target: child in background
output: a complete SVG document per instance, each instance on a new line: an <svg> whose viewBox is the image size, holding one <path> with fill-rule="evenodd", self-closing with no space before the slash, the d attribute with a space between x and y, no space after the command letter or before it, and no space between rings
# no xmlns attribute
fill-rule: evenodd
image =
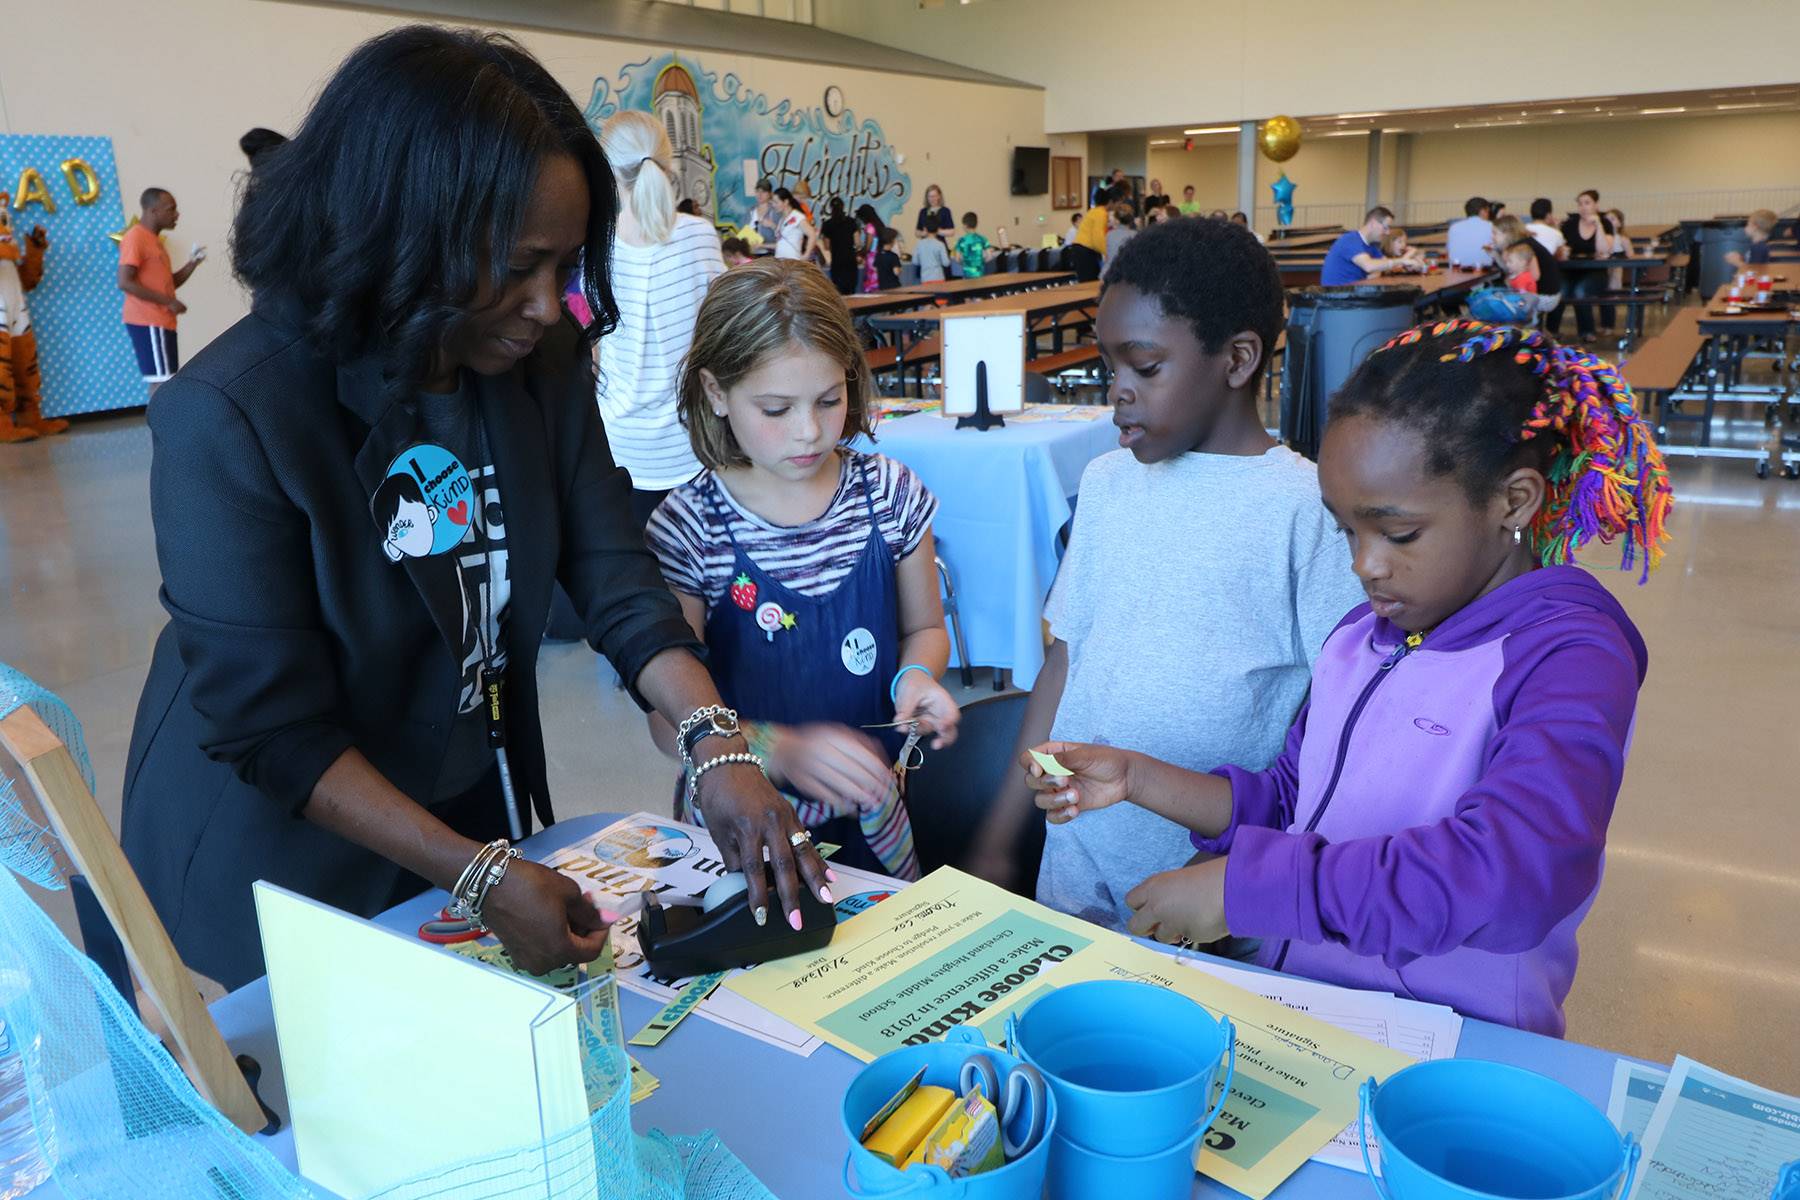
<svg viewBox="0 0 1800 1200"><path fill-rule="evenodd" d="M978 277L984 274L986 259L990 254L991 242L978 231L979 217L974 211L963 213L962 224L965 231L956 243L955 252L965 277Z"/></svg>
<svg viewBox="0 0 1800 1200"><path fill-rule="evenodd" d="M1514 216L1504 216L1494 223L1494 245L1503 252L1510 247L1519 247L1531 255L1534 267L1533 279L1537 301L1537 315L1541 317L1555 309L1561 302L1563 283L1559 261L1546 242L1531 231L1533 227L1527 225Z"/></svg>
<svg viewBox="0 0 1800 1200"><path fill-rule="evenodd" d="M1045 612L1054 639L1023 718L1020 749L1051 737L1070 742L1101 739L1201 771L1241 760L1267 765L1281 751L1281 730L1304 699L1313 658L1336 622L1361 599L1345 547L1321 505L1315 466L1268 436L1257 413L1259 382L1284 321L1284 296L1275 262L1247 228L1224 221L1182 218L1147 229L1124 247L1108 275L1095 326L1122 448L1088 464L1071 539ZM1043 903L1117 930L1131 917L1124 894L1147 875L1186 863L1194 855L1185 828L1141 808L1126 805L1075 825L1050 827L1038 879L1015 880L1011 852L1027 819L1037 819L1023 777L1010 774L978 842L973 868L997 883L1021 883Z"/></svg>
<svg viewBox="0 0 1800 1200"><path fill-rule="evenodd" d="M1061 240L1063 246L1067 247L1074 244L1081 225L1083 214L1079 212L1071 213L1069 229L1065 230Z"/></svg>
<svg viewBox="0 0 1800 1200"><path fill-rule="evenodd" d="M1392 269L1402 272L1415 273L1426 271L1427 265L1421 251L1410 247L1406 230L1393 227L1383 238L1381 244L1382 256L1398 264Z"/></svg>
<svg viewBox="0 0 1800 1200"><path fill-rule="evenodd" d="M933 282L946 280L950 261L949 251L939 232L938 219L936 214L927 213L922 224L926 234L915 248L913 257L920 270L920 282Z"/></svg>
<svg viewBox="0 0 1800 1200"><path fill-rule="evenodd" d="M722 256L728 268L742 265L753 260L749 245L744 239L736 237L727 237L721 244Z"/></svg>
<svg viewBox="0 0 1800 1200"><path fill-rule="evenodd" d="M1514 290L1535 295L1538 287L1536 259L1530 246L1522 243L1515 243L1504 248L1501 252L1508 287Z"/></svg>
<svg viewBox="0 0 1800 1200"><path fill-rule="evenodd" d="M890 227L885 227L880 231L879 240L880 248L875 260L878 278L879 290L891 290L900 288L899 272L901 265L900 257L895 248L898 237L898 231Z"/></svg>
<svg viewBox="0 0 1800 1200"><path fill-rule="evenodd" d="M701 306L681 382L681 416L705 471L669 494L652 517L646 536L688 620L708 648L708 664L725 703L737 711L750 747L814 836L843 846L835 861L911 879L919 875L908 816L892 768L905 733L866 727L913 719L937 748L955 740L958 706L938 682L949 654L930 527L937 503L907 468L882 456L851 450L848 442L872 431L874 417L865 355L845 304L822 273L800 261L764 260L735 269L715 281ZM653 714L650 731L663 752L677 755L673 728ZM677 816L704 821L681 802Z"/></svg>
<svg viewBox="0 0 1800 1200"><path fill-rule="evenodd" d="M1105 243L1105 253L1101 268L1103 276L1109 269L1123 246L1133 238L1137 231L1136 212L1128 201L1120 200L1113 202L1108 211L1108 224Z"/></svg>
<svg viewBox="0 0 1800 1200"><path fill-rule="evenodd" d="M1620 786L1647 650L1621 605L1573 556L1586 542L1623 540L1622 566L1642 560L1641 583L1661 554L1671 497L1664 460L1612 365L1533 330L1461 320L1410 330L1368 358L1333 400L1318 472L1327 507L1343 527L1367 598L1332 632L1315 666L1309 700L1273 767L1201 774L1107 746L1046 745L1075 776L1058 782L1027 768L1052 821L1082 824L1126 799L1194 829L1197 848L1224 856L1153 877L1131 891L1132 931L1167 941L1260 937L1259 964L1322 980L1448 1004L1465 1014L1558 1037L1577 960L1577 928L1598 893L1608 824Z"/></svg>
<svg viewBox="0 0 1800 1200"><path fill-rule="evenodd" d="M1724 260L1736 271L1740 271L1751 265L1761 265L1770 262L1770 239L1779 217L1772 210L1760 209L1752 212L1746 220L1745 231L1750 244L1747 252L1728 251Z"/></svg>

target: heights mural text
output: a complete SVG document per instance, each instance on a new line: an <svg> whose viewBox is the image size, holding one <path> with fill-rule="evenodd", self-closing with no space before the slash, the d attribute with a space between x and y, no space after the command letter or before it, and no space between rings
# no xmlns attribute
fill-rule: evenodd
<svg viewBox="0 0 1800 1200"><path fill-rule="evenodd" d="M804 182L814 198L842 197L849 208L871 203L883 220L892 223L910 199L910 180L901 168L902 159L873 119L859 119L843 104L838 89L828 87L817 105L802 105L786 98L775 103L733 73L707 72L694 57L667 53L624 66L616 79L596 78L585 116L596 132L606 117L624 108L652 112L664 125L673 147L678 191L712 220L739 225L747 220L755 202L754 187L759 178L797 191Z"/></svg>

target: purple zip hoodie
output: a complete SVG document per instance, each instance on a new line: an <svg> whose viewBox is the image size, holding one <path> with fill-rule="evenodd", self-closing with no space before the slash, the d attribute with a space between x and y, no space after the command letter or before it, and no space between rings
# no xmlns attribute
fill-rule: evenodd
<svg viewBox="0 0 1800 1200"><path fill-rule="evenodd" d="M1598 892L1607 827L1620 786L1637 696L1647 665L1646 646L1618 602L1583 568L1563 566L1534 570L1464 607L1409 651L1404 631L1359 605L1331 633L1314 665L1310 699L1292 725L1281 757L1265 771L1220 768L1232 785L1233 821L1218 840L1194 837L1197 848L1229 855L1225 884L1226 921L1234 935L1264 938L1259 964L1326 981L1451 1005L1464 1014L1560 1037L1577 959L1576 930Z"/></svg>

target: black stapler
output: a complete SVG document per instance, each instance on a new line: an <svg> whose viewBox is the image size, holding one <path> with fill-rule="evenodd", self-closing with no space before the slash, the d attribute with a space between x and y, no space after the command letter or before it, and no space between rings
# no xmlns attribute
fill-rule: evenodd
<svg viewBox="0 0 1800 1200"><path fill-rule="evenodd" d="M801 928L795 931L782 914L772 878L767 882L770 910L766 925L757 925L751 912L745 878L734 871L709 888L701 907L663 905L652 893L647 896L637 932L644 959L659 977L677 979L747 966L823 948L830 940L837 919L833 907L802 889L800 900Z"/></svg>

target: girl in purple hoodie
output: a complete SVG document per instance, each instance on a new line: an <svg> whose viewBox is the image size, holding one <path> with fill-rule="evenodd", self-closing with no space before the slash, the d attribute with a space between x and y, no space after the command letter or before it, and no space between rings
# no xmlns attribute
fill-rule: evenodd
<svg viewBox="0 0 1800 1200"><path fill-rule="evenodd" d="M1558 1036L1577 960L1576 929L1598 892L1608 823L1621 781L1647 649L1622 608L1571 556L1585 542L1622 540L1624 568L1656 564L1672 499L1664 461L1613 366L1535 331L1457 320L1411 330L1369 357L1335 398L1318 465L1323 498L1350 541L1354 568L1370 600L1344 617L1315 661L1310 698L1291 726L1282 756L1264 772L1227 767L1202 775L1108 746L1044 745L1074 775L1058 779L1024 759L1039 804L1054 823L1127 799L1188 826L1198 849L1219 856L1148 878L1127 895L1133 932L1167 942L1259 938L1261 966L1450 1005L1468 1015Z"/></svg>

